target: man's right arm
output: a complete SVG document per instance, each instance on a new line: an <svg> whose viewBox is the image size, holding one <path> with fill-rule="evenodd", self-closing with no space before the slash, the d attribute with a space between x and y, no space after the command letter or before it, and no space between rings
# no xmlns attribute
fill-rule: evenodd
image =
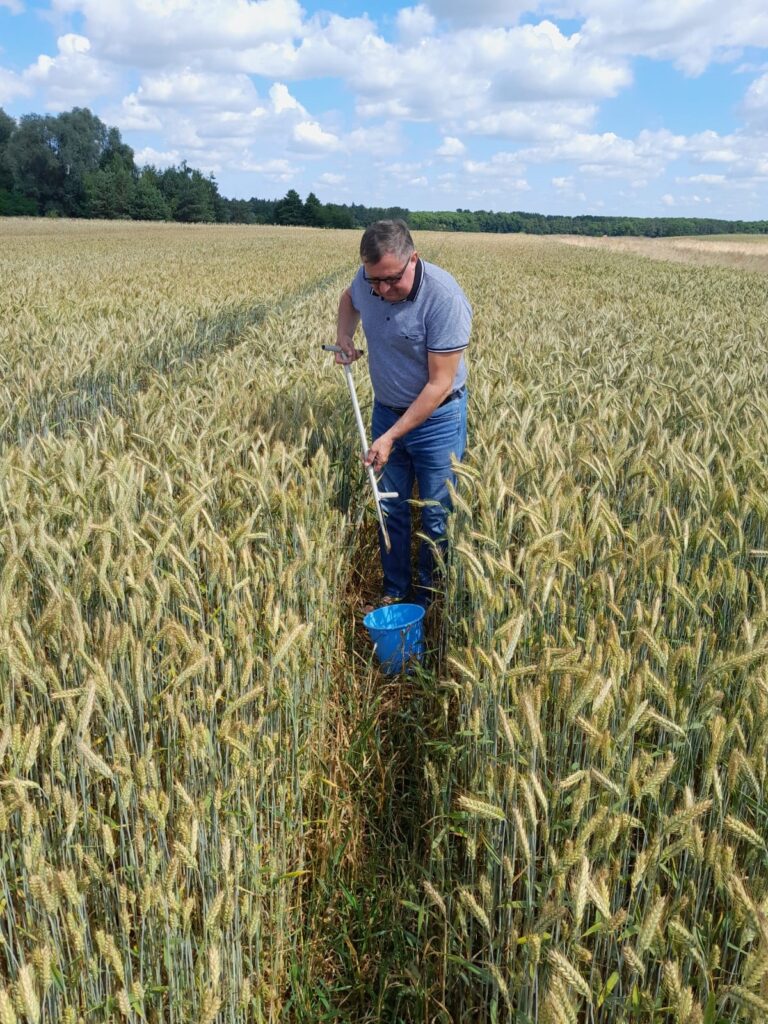
<svg viewBox="0 0 768 1024"><path fill-rule="evenodd" d="M355 332L360 320L360 315L353 305L349 287L342 293L339 304L337 326L337 344L344 352L336 354L336 362L342 364L351 362L359 358L362 353L355 349L353 341Z"/></svg>

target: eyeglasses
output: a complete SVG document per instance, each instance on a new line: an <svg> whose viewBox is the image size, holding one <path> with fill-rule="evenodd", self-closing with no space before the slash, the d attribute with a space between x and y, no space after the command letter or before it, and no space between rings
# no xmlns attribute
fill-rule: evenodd
<svg viewBox="0 0 768 1024"><path fill-rule="evenodd" d="M366 283L374 286L378 286L383 284L388 285L393 285L399 282L406 271L411 260L411 255L408 259L403 267L397 275L382 277L368 277L363 270L363 277Z"/></svg>

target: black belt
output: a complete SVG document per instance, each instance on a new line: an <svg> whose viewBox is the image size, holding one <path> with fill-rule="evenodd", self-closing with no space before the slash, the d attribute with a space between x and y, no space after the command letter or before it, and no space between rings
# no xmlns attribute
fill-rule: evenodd
<svg viewBox="0 0 768 1024"><path fill-rule="evenodd" d="M460 398L465 394L465 386L463 386L451 392L436 408L440 408L451 402ZM400 408L388 406L384 407L399 416L401 416L407 412L407 408Z"/></svg>

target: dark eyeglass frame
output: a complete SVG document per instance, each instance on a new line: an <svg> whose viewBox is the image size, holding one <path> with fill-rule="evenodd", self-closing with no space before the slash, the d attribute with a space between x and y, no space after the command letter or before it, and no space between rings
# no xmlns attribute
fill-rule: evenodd
<svg viewBox="0 0 768 1024"><path fill-rule="evenodd" d="M375 286L383 284L389 285L393 285L399 282L404 275L412 258L411 254L400 272L396 275L385 277L368 277L363 269L363 277L366 283Z"/></svg>

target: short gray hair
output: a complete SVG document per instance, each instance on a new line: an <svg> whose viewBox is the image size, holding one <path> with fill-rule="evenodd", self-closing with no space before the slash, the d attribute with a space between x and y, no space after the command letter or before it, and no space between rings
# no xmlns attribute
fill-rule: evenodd
<svg viewBox="0 0 768 1024"><path fill-rule="evenodd" d="M386 254L390 254L400 259L405 259L413 253L415 248L408 226L403 220L380 220L368 226L363 235L360 245L360 257L364 263L377 264Z"/></svg>

